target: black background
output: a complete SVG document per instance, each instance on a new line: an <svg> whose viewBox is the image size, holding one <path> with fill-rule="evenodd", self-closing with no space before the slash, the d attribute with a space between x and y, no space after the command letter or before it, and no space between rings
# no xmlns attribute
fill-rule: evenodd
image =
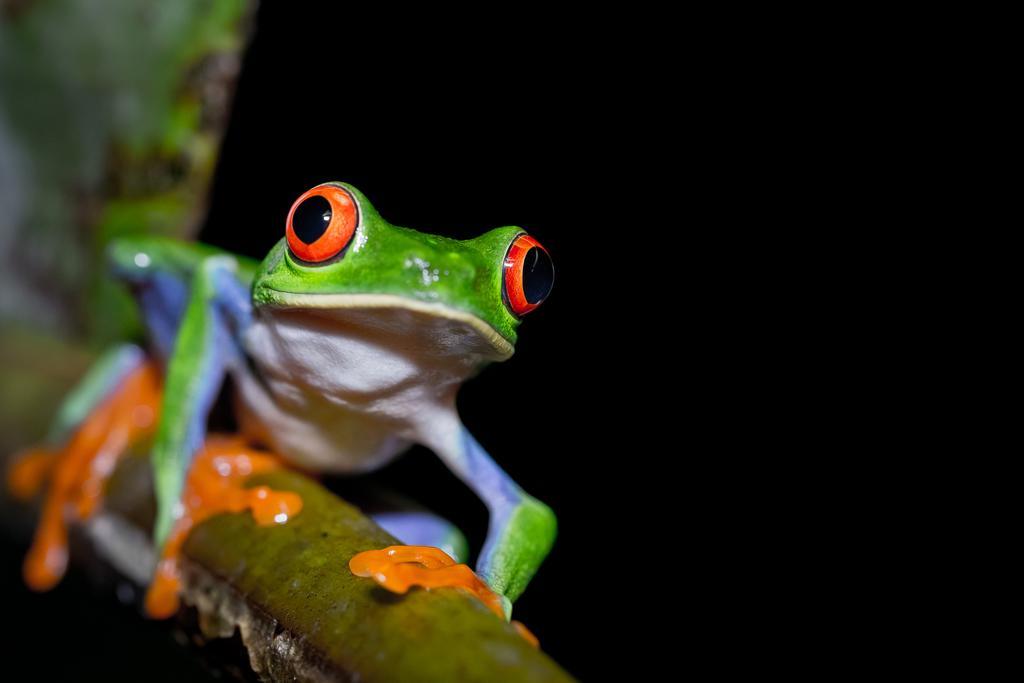
<svg viewBox="0 0 1024 683"><path fill-rule="evenodd" d="M630 618L632 603L670 598L676 589L650 574L651 567L672 561L639 540L641 528L671 520L655 516L652 488L636 481L671 478L675 447L650 445L654 405L672 401L676 390L666 376L678 347L678 311L670 308L655 320L638 308L654 292L647 253L674 250L676 219L656 226L640 220L640 176L650 170L638 153L649 151L652 113L629 50L577 23L557 26L527 18L495 24L461 16L448 37L428 30L401 33L387 24L361 24L342 5L328 4L306 13L289 3L265 3L259 12L256 35L246 56L201 238L206 242L260 259L284 233L285 216L296 196L321 181L344 180L361 189L390 223L457 238L468 238L502 225L521 225L550 249L557 279L549 300L524 320L513 359L487 369L463 388L457 405L469 430L522 487L554 508L560 524L556 547L515 607L514 616L533 630L548 654L579 678L598 678L627 663L632 671L641 663L625 649L623 636L644 639L652 624ZM126 650L114 641L147 632L127 610L102 606L109 596L82 596L84 585L74 578L50 596L17 595L12 612L95 660L106 677L130 676L132 651L150 667L167 654L138 642ZM486 530L485 507L428 451L418 447L375 477L456 521L478 551ZM73 623L59 623L67 604L68 599L102 625L80 632ZM182 678L172 665L153 673L157 680ZM101 663L108 648L128 670ZM667 155L659 161L669 171L679 160Z"/></svg>

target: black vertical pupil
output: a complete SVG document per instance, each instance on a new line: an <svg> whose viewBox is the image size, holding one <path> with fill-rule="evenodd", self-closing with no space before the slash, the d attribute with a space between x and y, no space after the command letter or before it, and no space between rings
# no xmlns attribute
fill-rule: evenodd
<svg viewBox="0 0 1024 683"><path fill-rule="evenodd" d="M533 246L527 253L524 259L523 272L523 286L525 297L530 304L537 304L544 300L550 292L553 285L554 273L552 260L546 251Z"/></svg>
<svg viewBox="0 0 1024 683"><path fill-rule="evenodd" d="M329 201L322 196L317 195L305 199L296 209L292 218L292 225L295 235L306 244L311 244L315 242L323 235L330 223L332 215L331 207Z"/></svg>

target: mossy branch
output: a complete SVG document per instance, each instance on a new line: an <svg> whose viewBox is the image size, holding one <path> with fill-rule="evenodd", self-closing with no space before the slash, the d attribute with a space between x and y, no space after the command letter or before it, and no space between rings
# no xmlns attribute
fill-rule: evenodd
<svg viewBox="0 0 1024 683"><path fill-rule="evenodd" d="M283 526L261 527L246 513L217 515L196 527L185 544L183 563L183 604L197 609L199 628L205 638L231 637L237 628L247 649L250 665L262 680L365 681L565 681L572 679L542 652L532 647L510 626L469 595L457 589L413 590L405 595L391 594L368 579L353 576L346 565L356 552L388 546L398 542L352 506L306 476L289 470L252 477L251 483L298 493L304 500L303 511ZM153 514L148 463L141 457L126 458L110 481L108 498L103 511L83 526L97 556L139 584L148 580L154 562L148 534Z"/></svg>
<svg viewBox="0 0 1024 683"><path fill-rule="evenodd" d="M263 680L464 681L571 681L562 669L474 598L456 589L414 590L403 596L391 594L370 580L352 575L346 565L355 553L397 543L357 509L306 476L288 470L253 477L251 484L264 483L275 489L296 492L303 498L303 511L283 526L259 527L248 513L217 515L196 527L185 544L183 561L184 603L198 611L198 626L206 638L228 637L239 631L246 646L251 667ZM124 459L110 480L103 510L73 534L87 539L96 563L111 567L140 586L148 583L155 562L150 533L154 516L151 469L147 459L138 455ZM0 385L23 398L9 403L2 417L8 428L0 445L7 452L44 431L45 419L90 359L59 345L47 357L68 361L39 363L42 338L0 335L0 349L11 362L0 374ZM0 494L0 504L8 531L22 535L32 527L28 506L17 506ZM72 561L83 560L81 544L73 544ZM18 388L35 387L33 395Z"/></svg>

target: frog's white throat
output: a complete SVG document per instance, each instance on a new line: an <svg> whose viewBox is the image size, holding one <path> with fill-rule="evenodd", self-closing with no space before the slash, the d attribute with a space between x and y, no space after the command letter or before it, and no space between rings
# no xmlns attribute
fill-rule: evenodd
<svg viewBox="0 0 1024 683"><path fill-rule="evenodd" d="M429 341L442 342L441 353L453 352L482 357L485 362L507 360L514 352L513 345L487 323L476 316L438 303L426 302L389 294L303 294L274 291L274 303L263 309L273 314L274 309L297 310L318 314L352 325L364 327L407 337L416 332L427 332Z"/></svg>
<svg viewBox="0 0 1024 683"><path fill-rule="evenodd" d="M442 424L457 424L454 399L459 385L491 361L506 359L508 353L501 353L473 322L412 306L374 306L364 299L360 305L334 308L262 306L241 339L257 373L242 366L235 367L242 430L294 462L313 469L343 472L362 471L379 466L412 443L431 443L431 433Z"/></svg>
<svg viewBox="0 0 1024 683"><path fill-rule="evenodd" d="M470 321L408 306L374 307L363 301L363 305L327 308L261 307L243 338L246 352L279 401L303 395L298 405L314 395L331 404L348 410L377 414L438 401L454 395L457 386L488 363L506 358L512 349L499 349Z"/></svg>

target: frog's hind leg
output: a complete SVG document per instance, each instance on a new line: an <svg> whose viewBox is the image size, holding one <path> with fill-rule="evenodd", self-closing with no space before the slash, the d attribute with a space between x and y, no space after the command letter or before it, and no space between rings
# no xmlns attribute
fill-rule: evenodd
<svg viewBox="0 0 1024 683"><path fill-rule="evenodd" d="M430 512L413 510L372 513L371 518L386 531L407 545L437 547L450 556L457 562L465 562L468 558L468 545L464 536L460 530L448 521Z"/></svg>
<svg viewBox="0 0 1024 683"><path fill-rule="evenodd" d="M88 519L100 505L106 483L121 456L135 443L151 435L155 428L160 402L160 371L139 347L123 344L103 354L63 403L44 444L25 453L15 461L8 474L8 487L17 498L29 499L46 487L41 519L24 565L24 578L31 588L42 591L51 588L63 577L67 562L67 525L70 519Z"/></svg>
<svg viewBox="0 0 1024 683"><path fill-rule="evenodd" d="M364 512L386 531L397 538L404 544L414 546L432 546L440 549L453 558L457 562L467 562L469 555L468 544L464 535L458 527L442 517L398 495L389 493L377 493L372 499L361 506Z"/></svg>

